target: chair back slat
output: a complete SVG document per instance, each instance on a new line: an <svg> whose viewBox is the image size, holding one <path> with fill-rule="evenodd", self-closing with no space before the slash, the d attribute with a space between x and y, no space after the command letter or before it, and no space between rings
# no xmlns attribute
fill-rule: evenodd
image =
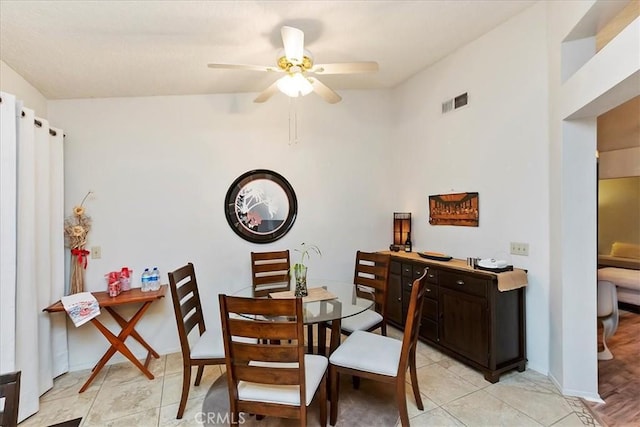
<svg viewBox="0 0 640 427"><path fill-rule="evenodd" d="M390 256L387 254L374 253L358 251L356 257L354 276L353 280L356 287L356 294L360 297L372 299L371 293L361 290L358 286L366 286L373 289L373 296L375 303L375 310L385 317L386 311L386 299L390 266Z"/></svg>
<svg viewBox="0 0 640 427"><path fill-rule="evenodd" d="M260 252L251 252L252 281L253 285L253 297L266 297L272 292L286 291L290 289L290 279L289 275L290 265L290 255L288 250L282 251Z"/></svg>
<svg viewBox="0 0 640 427"><path fill-rule="evenodd" d="M268 303L264 304L255 304L254 298L246 298L229 296L227 299L228 308L231 313L244 314L248 315L240 318L248 319L251 315L268 316L287 316L291 314L291 299L268 299Z"/></svg>
<svg viewBox="0 0 640 427"><path fill-rule="evenodd" d="M295 336L297 328L295 321L282 321L274 322L267 320L257 321L238 319L229 319L229 331L232 336L260 339L279 340L290 339Z"/></svg>
<svg viewBox="0 0 640 427"><path fill-rule="evenodd" d="M268 361L275 358L282 362L298 362L298 348L297 344L293 344L281 343L279 348L274 348L274 346L266 344L248 344L241 342L234 343L234 355L237 361L257 361L261 362Z"/></svg>
<svg viewBox="0 0 640 427"><path fill-rule="evenodd" d="M195 280L191 280L192 275L181 277L174 277L175 283L176 281L177 295L181 301L184 297L192 293L198 293L197 284Z"/></svg>
<svg viewBox="0 0 640 427"><path fill-rule="evenodd" d="M198 311L198 300L195 298L189 298L185 300L184 301L180 307L180 311L183 318L187 318L188 317L192 314Z"/></svg>
<svg viewBox="0 0 640 427"><path fill-rule="evenodd" d="M194 313L189 316L183 318L182 320L183 324L182 328L186 336L188 336L193 329L201 324L201 316L197 315ZM181 330L180 326L178 329Z"/></svg>
<svg viewBox="0 0 640 427"><path fill-rule="evenodd" d="M14 372L0 375L0 399L4 398L4 404L0 412L0 426L13 427L17 426L19 403L20 389L21 371Z"/></svg>
<svg viewBox="0 0 640 427"><path fill-rule="evenodd" d="M281 367L266 367L247 365L235 365L235 378L239 381L244 381L272 385L300 385L300 371L297 366L293 368Z"/></svg>

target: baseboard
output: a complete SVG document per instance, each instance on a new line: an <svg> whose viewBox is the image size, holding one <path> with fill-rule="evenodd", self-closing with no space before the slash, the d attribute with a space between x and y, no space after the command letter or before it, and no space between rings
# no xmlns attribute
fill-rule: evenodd
<svg viewBox="0 0 640 427"><path fill-rule="evenodd" d="M591 393L586 393L583 391L574 390L563 388L557 380L552 374L549 374L549 378L561 393L562 395L566 396L570 396L580 398L586 400L590 402L601 403L605 403L597 393L595 395Z"/></svg>
<svg viewBox="0 0 640 427"><path fill-rule="evenodd" d="M635 313L640 314L640 306L633 304L619 301L618 304L619 309Z"/></svg>
<svg viewBox="0 0 640 427"><path fill-rule="evenodd" d="M95 365L97 361L92 361L78 364L71 366L70 364L68 372L73 372L88 369L92 369ZM117 352L112 357L107 363L106 366L108 366L119 363L126 362L131 363L121 354ZM168 348L164 349L156 350L160 356L163 356L169 354L182 352L179 346L178 348ZM137 359L145 359L147 355L146 351L139 352L133 352Z"/></svg>

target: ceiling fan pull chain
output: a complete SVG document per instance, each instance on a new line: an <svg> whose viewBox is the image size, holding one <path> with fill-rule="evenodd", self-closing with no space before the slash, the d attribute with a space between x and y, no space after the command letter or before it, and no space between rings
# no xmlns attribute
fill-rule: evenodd
<svg viewBox="0 0 640 427"><path fill-rule="evenodd" d="M298 143L297 118L296 98L289 98L289 146L293 143Z"/></svg>

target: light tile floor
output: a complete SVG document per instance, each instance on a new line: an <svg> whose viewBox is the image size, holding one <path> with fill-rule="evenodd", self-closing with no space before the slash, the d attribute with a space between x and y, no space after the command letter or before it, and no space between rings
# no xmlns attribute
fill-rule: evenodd
<svg viewBox="0 0 640 427"><path fill-rule="evenodd" d="M420 342L417 359L419 385L424 405L424 412L416 409L410 386L407 395L411 426L546 426L569 427L600 426L580 399L562 396L548 378L531 370L520 373L514 371L503 375L496 385L485 381L482 374ZM173 353L152 361L150 367L156 379L149 380L129 362L116 364L105 368L87 391L79 395L78 390L88 377L89 371L78 371L65 374L56 379L53 388L40 398L40 411L21 423L20 427L45 426L72 419L82 417L82 426L200 426L202 404L209 387L222 373L224 368L206 367L201 386L192 386L183 420L175 419L181 391L182 373L181 354ZM389 335L400 337L400 331L391 329ZM318 420L310 416L309 425L316 425ZM278 425L270 420L265 425Z"/></svg>

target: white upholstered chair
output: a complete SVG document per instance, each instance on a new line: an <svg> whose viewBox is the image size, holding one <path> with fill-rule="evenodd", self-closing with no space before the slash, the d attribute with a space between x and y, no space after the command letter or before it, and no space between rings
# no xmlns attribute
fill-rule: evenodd
<svg viewBox="0 0 640 427"><path fill-rule="evenodd" d="M608 360L613 359L613 355L607 345L606 340L612 337L617 330L619 319L617 293L616 285L608 281L599 280L597 284L597 313L598 319L603 323L603 335L602 342L604 349L598 353L598 360Z"/></svg>
<svg viewBox="0 0 640 427"><path fill-rule="evenodd" d="M328 359L321 355L305 354L304 349L302 298L288 299L243 298L219 294L219 300L226 359L226 371L229 393L231 424L236 425L241 412L285 418L297 418L301 426L307 426L307 407L316 395L320 409L320 426L326 426L326 382Z"/></svg>
<svg viewBox="0 0 640 427"><path fill-rule="evenodd" d="M425 269L423 276L414 281L413 285L404 333L402 341L389 337L370 332L359 330L352 333L346 339L331 355L329 370L331 391L330 424L335 425L338 414L339 386L339 374L343 373L363 378L392 384L395 388L401 424L404 427L409 425L408 413L405 393L407 368L410 372L411 383L417 407L423 411L423 406L418 385L416 369L416 350L423 303L427 288L426 283L427 274Z"/></svg>
<svg viewBox="0 0 640 427"><path fill-rule="evenodd" d="M373 253L357 251L355 265L353 282L357 296L373 300L374 304L371 310L366 310L360 314L342 319L341 326L341 333L348 335L358 330L368 331L371 332L379 328L381 329L381 334L386 336L387 332L386 327L386 306L388 282L390 267L390 256L377 253ZM330 322L325 326L330 327Z"/></svg>
<svg viewBox="0 0 640 427"><path fill-rule="evenodd" d="M225 364L225 356L221 328L206 328L193 264L189 263L168 274L174 310L181 347L183 360L183 384L181 398L176 418L181 419L185 409L189 392L192 366L197 366L197 372L194 385L199 386L205 365L220 365ZM190 332L197 326L198 332L197 336L193 336L190 343L189 338Z"/></svg>

